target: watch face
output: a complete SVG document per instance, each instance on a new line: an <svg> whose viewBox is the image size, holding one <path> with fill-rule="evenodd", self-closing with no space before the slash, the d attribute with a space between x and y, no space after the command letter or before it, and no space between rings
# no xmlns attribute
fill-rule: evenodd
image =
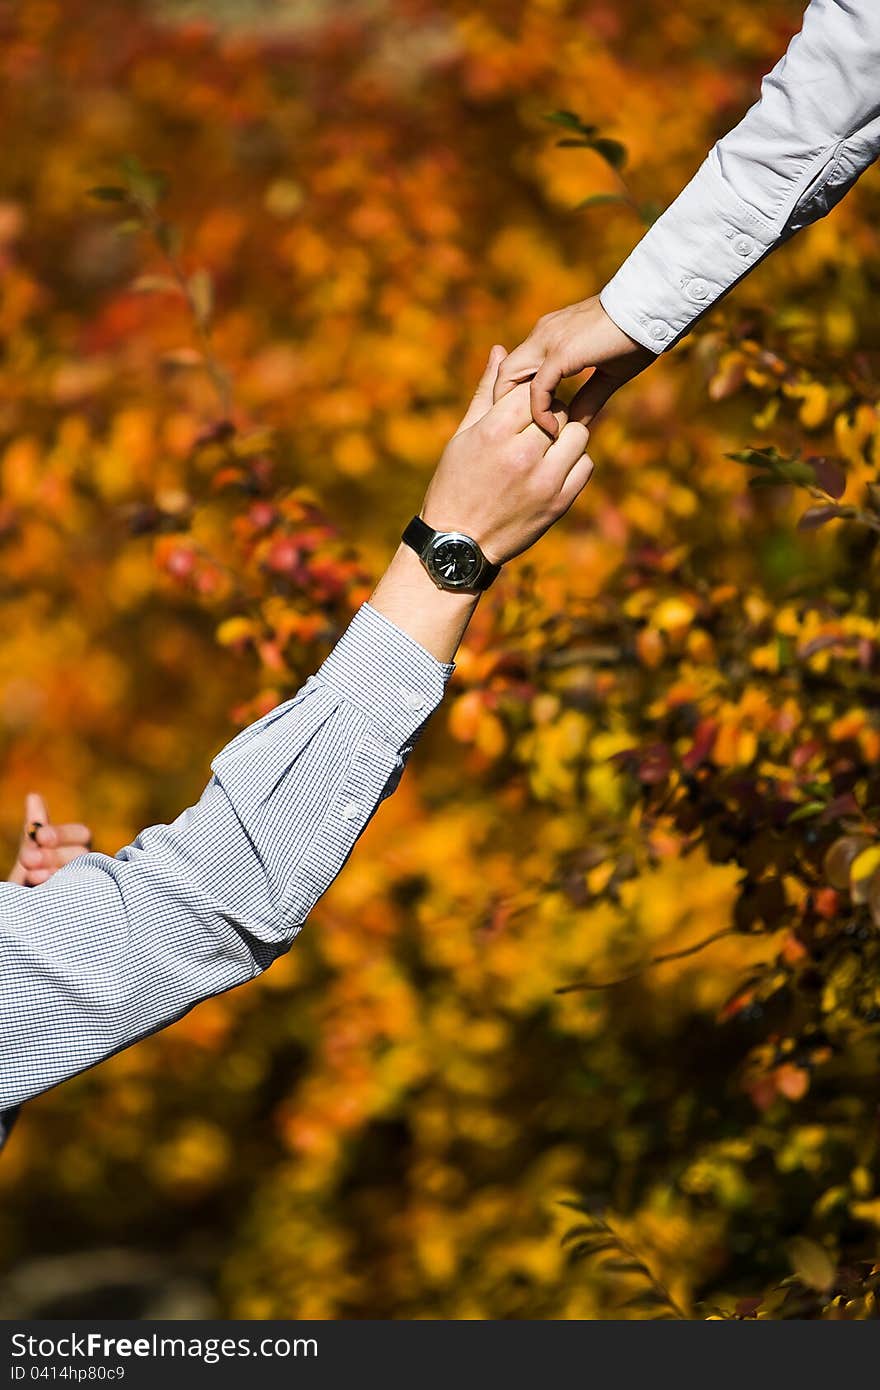
<svg viewBox="0 0 880 1390"><path fill-rule="evenodd" d="M433 578L445 588L468 588L477 578L481 568L480 554L474 542L466 536L454 533L448 533L436 538L429 550L426 561Z"/></svg>

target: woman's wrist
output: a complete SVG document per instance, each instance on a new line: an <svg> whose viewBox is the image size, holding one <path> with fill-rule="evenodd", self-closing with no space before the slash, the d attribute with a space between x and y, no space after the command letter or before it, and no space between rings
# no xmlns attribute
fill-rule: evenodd
<svg viewBox="0 0 880 1390"><path fill-rule="evenodd" d="M426 572L420 559L410 547L401 543L386 571L370 598L370 605L416 641L440 662L451 662L479 600L479 594L448 592L437 587Z"/></svg>

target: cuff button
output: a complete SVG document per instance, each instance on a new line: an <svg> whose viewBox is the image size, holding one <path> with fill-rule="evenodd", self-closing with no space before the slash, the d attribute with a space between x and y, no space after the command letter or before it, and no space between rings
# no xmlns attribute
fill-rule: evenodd
<svg viewBox="0 0 880 1390"><path fill-rule="evenodd" d="M668 336L669 331L666 325L656 320L648 330L651 338L658 341L664 339Z"/></svg>
<svg viewBox="0 0 880 1390"><path fill-rule="evenodd" d="M744 236L739 236L734 242L734 248L738 254L744 257L751 255L754 249L754 243L752 239Z"/></svg>
<svg viewBox="0 0 880 1390"><path fill-rule="evenodd" d="M709 285L705 280L697 278L690 281L688 287L688 293L691 298L700 301L705 300L709 294Z"/></svg>
<svg viewBox="0 0 880 1390"><path fill-rule="evenodd" d="M358 819L360 817L361 811L359 804L354 801L349 801L342 809L341 813L344 820L351 821Z"/></svg>
<svg viewBox="0 0 880 1390"><path fill-rule="evenodd" d="M402 702L407 709L413 712L417 712L425 707L425 700L419 693L402 688L401 693Z"/></svg>

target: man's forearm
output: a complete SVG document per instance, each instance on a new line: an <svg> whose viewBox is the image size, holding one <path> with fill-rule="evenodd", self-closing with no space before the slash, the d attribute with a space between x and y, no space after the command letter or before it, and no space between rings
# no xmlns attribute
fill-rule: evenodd
<svg viewBox="0 0 880 1390"><path fill-rule="evenodd" d="M16 1105L178 1018L198 1001L252 979L287 949L316 902L341 869L379 802L396 785L417 734L441 698L452 667L434 656L378 609L365 604L323 665L295 696L239 734L212 762L213 777L199 802L171 823L147 829L114 858L88 852L36 887L0 883L0 1111ZM384 589L388 605L443 653L453 650L466 620L462 602L439 606L430 580L420 584L404 558L393 565Z"/></svg>

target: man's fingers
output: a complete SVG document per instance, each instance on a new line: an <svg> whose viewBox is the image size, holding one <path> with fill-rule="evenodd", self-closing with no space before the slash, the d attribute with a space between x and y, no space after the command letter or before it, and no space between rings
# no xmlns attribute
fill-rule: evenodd
<svg viewBox="0 0 880 1390"><path fill-rule="evenodd" d="M594 464L589 454L583 452L569 471L560 489L560 498L563 505L563 513L568 510L580 494L592 476L594 469Z"/></svg>
<svg viewBox="0 0 880 1390"><path fill-rule="evenodd" d="M550 469L558 480L558 485L561 489L571 470L584 455L589 438L589 431L583 424L569 420L563 423L559 436L548 448L541 465L545 477Z"/></svg>
<svg viewBox="0 0 880 1390"><path fill-rule="evenodd" d="M562 374L550 358L545 358L531 382L530 389L530 407L533 420L553 438L557 437L560 428L552 410L552 401L561 379Z"/></svg>
<svg viewBox="0 0 880 1390"><path fill-rule="evenodd" d="M494 426L496 423L503 434L518 432L525 429L531 422L528 387L520 384L493 405L490 418Z"/></svg>
<svg viewBox="0 0 880 1390"><path fill-rule="evenodd" d="M32 834L35 827L39 825L45 825L49 823L50 818L48 809L42 796L35 792L28 792L25 798L24 828L25 834Z"/></svg>
<svg viewBox="0 0 880 1390"><path fill-rule="evenodd" d="M496 380L498 369L505 356L505 347L496 344L492 348L481 378L467 411L456 433L468 428L484 416L493 404L493 390Z"/></svg>
<svg viewBox="0 0 880 1390"><path fill-rule="evenodd" d="M569 415L572 420L576 420L586 425L592 421L621 383L606 375L601 369L597 368L586 382L578 391L569 405Z"/></svg>

